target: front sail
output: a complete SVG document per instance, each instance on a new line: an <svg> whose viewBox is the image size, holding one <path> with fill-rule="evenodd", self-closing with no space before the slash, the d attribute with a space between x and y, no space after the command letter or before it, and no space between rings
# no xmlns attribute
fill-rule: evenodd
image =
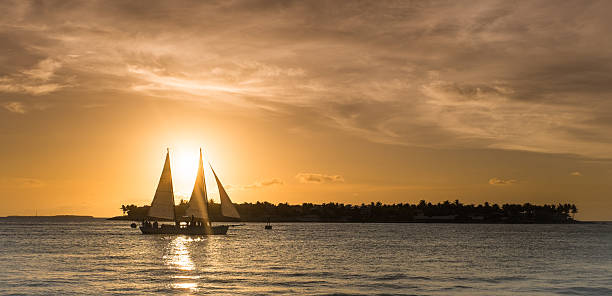
<svg viewBox="0 0 612 296"><path fill-rule="evenodd" d="M198 171L196 179L190 200L189 199L188 207L185 213L186 216L191 217L197 218L206 222L209 220L208 213L207 204L208 204L204 173L203 166L202 153L200 148L200 157Z"/></svg>
<svg viewBox="0 0 612 296"><path fill-rule="evenodd" d="M240 218L240 216L234 205L232 203L229 197L211 165L209 164L214 175L217 183L220 197L221 209L221 214L226 217L239 218Z"/></svg>
<svg viewBox="0 0 612 296"><path fill-rule="evenodd" d="M149 209L148 216L152 218L167 219L174 220L175 216L174 208L175 209L173 192L173 188L171 172L170 166L169 151L168 151L163 169L156 192L151 205Z"/></svg>

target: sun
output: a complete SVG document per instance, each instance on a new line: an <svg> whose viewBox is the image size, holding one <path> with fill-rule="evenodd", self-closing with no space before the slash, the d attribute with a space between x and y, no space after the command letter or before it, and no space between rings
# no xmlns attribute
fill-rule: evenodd
<svg viewBox="0 0 612 296"><path fill-rule="evenodd" d="M170 149L171 164L173 183L175 198L177 202L181 199L185 199L188 200L191 194L197 173L199 161L199 148L186 147L182 146Z"/></svg>

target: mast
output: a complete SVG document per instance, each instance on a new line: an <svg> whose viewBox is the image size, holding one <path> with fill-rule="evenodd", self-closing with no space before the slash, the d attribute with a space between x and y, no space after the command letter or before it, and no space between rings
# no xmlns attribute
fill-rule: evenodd
<svg viewBox="0 0 612 296"><path fill-rule="evenodd" d="M206 222L205 225L207 225L209 220L208 211L208 206L207 193L205 183L205 179L203 167L203 162L202 151L200 147L200 154L199 165L197 175L191 197L189 201L187 211L186 209L185 215L189 217L193 216Z"/></svg>
<svg viewBox="0 0 612 296"><path fill-rule="evenodd" d="M148 212L148 216L154 218L175 220L175 208L173 192L173 188L169 155L169 150L168 148L164 166L162 172L154 197Z"/></svg>
<svg viewBox="0 0 612 296"><path fill-rule="evenodd" d="M209 165L215 177L219 192L220 197L221 209L221 214L226 217L239 218L240 218L240 216L235 207L232 203L228 195L219 179L216 174L210 163L209 164Z"/></svg>

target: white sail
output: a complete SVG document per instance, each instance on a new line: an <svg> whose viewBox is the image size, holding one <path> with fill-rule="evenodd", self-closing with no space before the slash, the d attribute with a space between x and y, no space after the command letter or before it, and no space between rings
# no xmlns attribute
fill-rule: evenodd
<svg viewBox="0 0 612 296"><path fill-rule="evenodd" d="M174 209L175 207L174 202L172 178L170 166L169 152L168 150L164 166L158 185L157 189L150 208L148 214L148 216L153 218L168 219L174 220L175 216Z"/></svg>
<svg viewBox="0 0 612 296"><path fill-rule="evenodd" d="M206 223L209 219L208 214L208 206L207 193L205 184L205 180L203 166L202 153L200 148L200 157L198 171L191 197L189 201L187 211L186 209L185 215L189 217L193 217L204 220Z"/></svg>
<svg viewBox="0 0 612 296"><path fill-rule="evenodd" d="M234 205L232 203L229 197L211 165L210 166L210 162L209 165L215 177L219 192L220 197L221 209L221 213L223 216L236 218L240 218L240 216Z"/></svg>

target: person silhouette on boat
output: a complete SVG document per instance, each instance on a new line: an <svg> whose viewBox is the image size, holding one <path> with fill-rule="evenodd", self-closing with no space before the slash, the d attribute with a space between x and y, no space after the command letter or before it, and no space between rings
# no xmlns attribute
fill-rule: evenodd
<svg viewBox="0 0 612 296"><path fill-rule="evenodd" d="M156 221L154 221L153 226L153 228L158 228L158 222Z"/></svg>

